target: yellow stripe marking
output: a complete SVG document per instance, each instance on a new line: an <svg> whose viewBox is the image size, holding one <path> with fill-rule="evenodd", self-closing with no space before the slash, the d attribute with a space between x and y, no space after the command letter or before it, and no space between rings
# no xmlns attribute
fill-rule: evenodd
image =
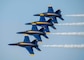
<svg viewBox="0 0 84 60"><path fill-rule="evenodd" d="M34 54L30 54L30 56L34 56Z"/></svg>
<svg viewBox="0 0 84 60"><path fill-rule="evenodd" d="M47 22L36 22L36 24L50 24Z"/></svg>
<svg viewBox="0 0 84 60"><path fill-rule="evenodd" d="M41 13L40 16L44 16L45 15Z"/></svg>
<svg viewBox="0 0 84 60"><path fill-rule="evenodd" d="M24 36L28 36L28 34L24 34Z"/></svg>
<svg viewBox="0 0 84 60"><path fill-rule="evenodd" d="M50 32L46 32L46 34L50 34Z"/></svg>

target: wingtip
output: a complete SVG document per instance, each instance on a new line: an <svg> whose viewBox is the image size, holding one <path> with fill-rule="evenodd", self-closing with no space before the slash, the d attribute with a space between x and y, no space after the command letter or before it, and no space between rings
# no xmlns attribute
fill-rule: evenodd
<svg viewBox="0 0 84 60"><path fill-rule="evenodd" d="M30 54L30 56L34 56L34 54Z"/></svg>
<svg viewBox="0 0 84 60"><path fill-rule="evenodd" d="M46 32L46 34L50 34L50 32Z"/></svg>
<svg viewBox="0 0 84 60"><path fill-rule="evenodd" d="M38 44L42 44L42 41L38 41Z"/></svg>
<svg viewBox="0 0 84 60"><path fill-rule="evenodd" d="M52 7L52 5L48 5L48 7Z"/></svg>

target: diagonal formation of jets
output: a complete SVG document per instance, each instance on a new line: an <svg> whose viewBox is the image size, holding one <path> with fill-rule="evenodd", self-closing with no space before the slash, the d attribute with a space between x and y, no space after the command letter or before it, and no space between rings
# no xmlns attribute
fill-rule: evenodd
<svg viewBox="0 0 84 60"><path fill-rule="evenodd" d="M25 36L24 35L24 40L25 41L16 43L8 44L9 45L20 46L26 48L31 55L35 55L34 54L33 48L35 48L39 51L41 51L38 45L38 42L42 42L41 36L43 36L48 39L49 39L47 35L45 34L50 33L49 26L53 28L53 29L57 29L56 28L54 25L54 23L58 23L56 18L60 18L61 20L65 20L62 18L61 11L59 8L55 13L52 6L48 6L48 11L43 13L33 15L36 16L40 16L40 20L38 21L27 23L24 25L32 25L32 29L30 30L23 31L21 32L17 32L17 34L24 34ZM30 41L29 36L27 35L31 35L35 37L36 39L31 42ZM39 31L37 27L38 26L42 27L41 28ZM45 17L50 18L46 21Z"/></svg>

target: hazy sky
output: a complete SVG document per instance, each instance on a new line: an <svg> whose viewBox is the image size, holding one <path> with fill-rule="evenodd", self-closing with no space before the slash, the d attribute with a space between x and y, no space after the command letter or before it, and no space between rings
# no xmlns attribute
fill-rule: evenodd
<svg viewBox="0 0 84 60"><path fill-rule="evenodd" d="M24 37L25 36L16 34L16 32L28 30L32 29L31 28L31 26L26 26L25 23L29 22L38 21L39 19L39 17L32 16L35 14L43 12L47 12L48 6L48 5L52 5L55 12L57 9L61 9L62 11L63 16L65 20L63 21L62 22L59 18L58 21L60 23L65 23L80 22L84 22L84 17L73 17L65 16L63 15L76 14L82 14L84 13L84 9L83 4L84 6L84 0L0 0L0 46L1 44L0 49L0 60L84 60L84 48L80 49L74 48L48 48L42 47L42 45L49 44L84 44L84 36L63 36L51 35L53 34L48 35L49 37L48 41L46 38L42 37L43 42L40 46L40 48L42 51L40 52L35 49L34 48L35 56L30 56L27 50L24 48L13 46L8 46L9 43L13 43L23 41ZM61 32L84 32L84 26L56 26L57 30L54 30L50 28L50 30L52 33ZM31 41L35 38L31 36L30 36L29 36Z"/></svg>

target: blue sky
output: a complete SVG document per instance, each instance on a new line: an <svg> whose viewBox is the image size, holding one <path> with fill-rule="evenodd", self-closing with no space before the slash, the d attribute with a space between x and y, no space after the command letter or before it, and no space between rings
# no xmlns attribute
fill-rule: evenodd
<svg viewBox="0 0 84 60"><path fill-rule="evenodd" d="M23 41L24 36L22 35L18 35L15 33L19 31L30 30L31 28L31 26L28 26L24 25L25 23L34 21L38 21L39 19L39 17L32 16L37 13L46 12L48 7L48 5L52 5L54 9L55 12L57 9L61 9L62 11L63 16L65 20L66 21L61 21L59 18L58 21L59 23L63 23L80 22L84 22L84 18L82 17L67 17L63 15L70 14L82 14L84 13L84 9L83 4L84 6L84 0L61 0L63 1L59 0L0 0L0 29L1 27L0 32L0 45L1 43L0 50L0 60L25 60L23 59L28 60L84 60L84 49L78 49L72 48L74 49L66 48L45 48L40 45L40 47L42 51L40 52L39 52L34 49L35 53L35 56L29 56L29 54L26 49L19 47L8 46L9 43L18 42ZM51 35L47 35L49 36L49 40L47 40L43 37L42 36L43 42L43 44L83 44L84 42L84 36L61 36ZM84 32L84 26L56 26L57 30L54 30L50 28L51 32L55 33L58 32ZM31 42L34 38L35 37L29 36L31 40Z"/></svg>

